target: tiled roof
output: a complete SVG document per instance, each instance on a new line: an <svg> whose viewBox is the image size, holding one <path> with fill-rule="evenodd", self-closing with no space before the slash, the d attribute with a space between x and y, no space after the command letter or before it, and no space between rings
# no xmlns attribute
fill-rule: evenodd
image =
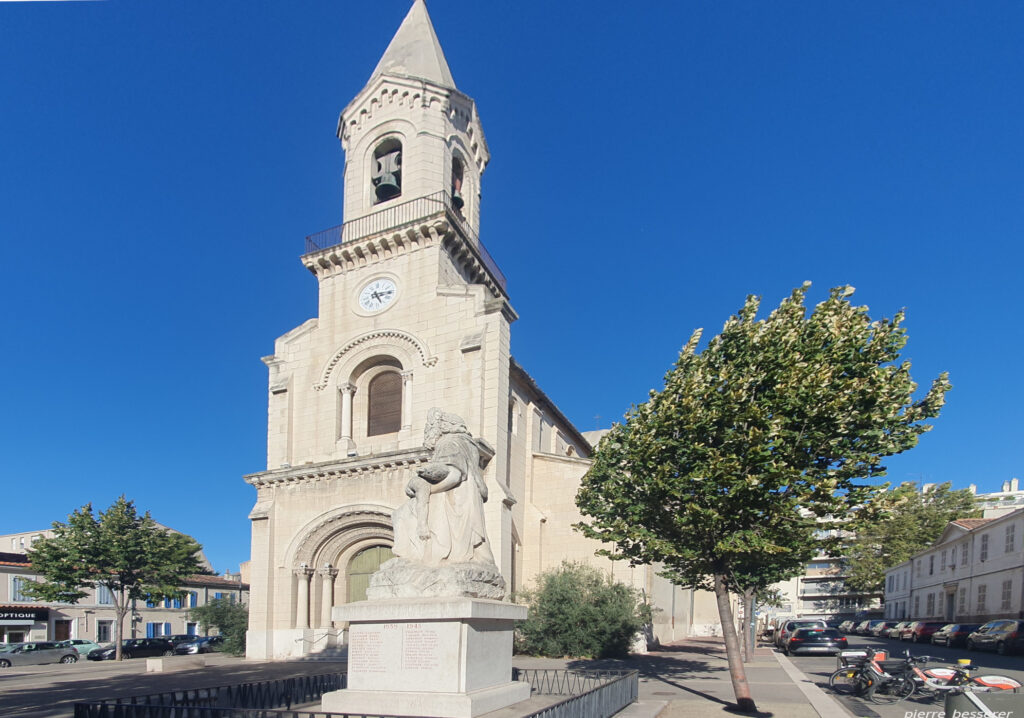
<svg viewBox="0 0 1024 718"><path fill-rule="evenodd" d="M197 574L191 576L184 581L184 585L194 585L229 588L247 590L249 589L249 585L233 579L226 578L219 576Z"/></svg>
<svg viewBox="0 0 1024 718"><path fill-rule="evenodd" d="M995 519L989 518L967 518L965 519L958 519L951 522L966 529L972 530L990 522Z"/></svg>

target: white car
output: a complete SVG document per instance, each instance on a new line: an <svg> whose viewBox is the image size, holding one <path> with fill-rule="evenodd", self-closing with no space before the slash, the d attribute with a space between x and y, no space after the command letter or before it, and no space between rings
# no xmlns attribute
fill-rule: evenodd
<svg viewBox="0 0 1024 718"><path fill-rule="evenodd" d="M71 647L75 649L80 656L86 656L92 651L101 647L99 644L89 640L83 639L69 639L59 643L59 647Z"/></svg>

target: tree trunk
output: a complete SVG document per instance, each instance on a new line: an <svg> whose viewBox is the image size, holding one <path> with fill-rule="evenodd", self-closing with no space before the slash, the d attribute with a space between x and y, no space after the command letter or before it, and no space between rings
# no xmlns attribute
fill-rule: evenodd
<svg viewBox="0 0 1024 718"><path fill-rule="evenodd" d="M743 618L742 633L744 637L744 661L749 662L753 661L756 636L754 629L754 619L753 615L754 603L754 590L748 589L743 592Z"/></svg>
<svg viewBox="0 0 1024 718"><path fill-rule="evenodd" d="M739 711L747 713L756 712L756 706L751 696L741 656L729 595L724 576L720 574L715 574L714 579L715 593L722 627L731 679Z"/></svg>
<svg viewBox="0 0 1024 718"><path fill-rule="evenodd" d="M127 613L127 597L123 588L117 593L117 604L115 614L115 661L122 661L123 636L123 628L124 618Z"/></svg>

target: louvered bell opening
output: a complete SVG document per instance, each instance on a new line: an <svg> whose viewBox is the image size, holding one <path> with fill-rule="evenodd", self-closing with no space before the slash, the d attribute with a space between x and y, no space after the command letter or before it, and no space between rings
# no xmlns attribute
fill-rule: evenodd
<svg viewBox="0 0 1024 718"><path fill-rule="evenodd" d="M398 432L401 426L402 380L400 374L393 372L387 372L374 377L369 384L368 399L369 406L368 425L368 436L374 436Z"/></svg>

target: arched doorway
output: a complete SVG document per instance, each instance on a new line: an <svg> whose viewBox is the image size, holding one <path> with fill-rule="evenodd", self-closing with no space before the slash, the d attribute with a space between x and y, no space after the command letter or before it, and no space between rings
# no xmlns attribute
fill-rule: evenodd
<svg viewBox="0 0 1024 718"><path fill-rule="evenodd" d="M394 555L390 547L384 546L373 546L357 552L349 562L346 573L347 595L347 603L366 600L366 592L368 587L370 576L378 570L381 564L391 559Z"/></svg>

